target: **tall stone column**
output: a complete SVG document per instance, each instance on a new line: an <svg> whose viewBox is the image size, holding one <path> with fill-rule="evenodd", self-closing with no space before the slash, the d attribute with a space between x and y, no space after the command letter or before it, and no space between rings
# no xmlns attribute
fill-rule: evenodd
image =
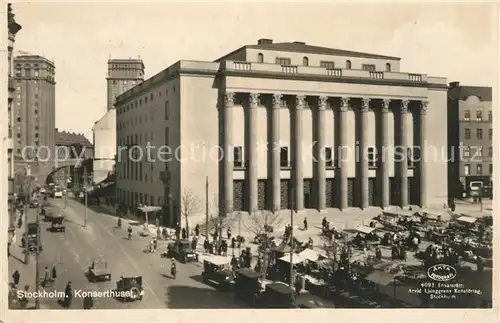
<svg viewBox="0 0 500 323"><path fill-rule="evenodd" d="M294 112L294 122L293 126L294 130L294 149L293 160L294 158L293 172L295 199L294 197L296 211L303 210L304 206L303 169L303 125L302 118L303 110L305 103L305 96L299 94L296 98L296 102Z"/></svg>
<svg viewBox="0 0 500 323"><path fill-rule="evenodd" d="M366 209L369 204L369 172L367 154L366 156L368 145L368 115L369 109L370 99L364 97L361 102L361 125L360 148L361 154L360 159L361 157L359 171L360 169L361 193L361 208Z"/></svg>
<svg viewBox="0 0 500 323"><path fill-rule="evenodd" d="M324 96L320 96L318 100L317 113L317 124L316 126L317 142L315 146L317 159L317 167L316 182L317 188L316 192L317 196L317 207L319 211L324 210L326 202L326 176L325 153L325 111L327 104L328 97Z"/></svg>
<svg viewBox="0 0 500 323"><path fill-rule="evenodd" d="M427 111L428 101L422 101L420 109L420 154L419 163L420 199L420 203L421 207L427 207L427 184L426 161L426 126Z"/></svg>
<svg viewBox="0 0 500 323"><path fill-rule="evenodd" d="M224 161L223 184L223 200L221 201L223 204L221 210L224 215L232 212L233 206L233 161L234 157L233 146L233 112L235 93L231 92L226 92L224 95L224 126L223 130L224 144Z"/></svg>
<svg viewBox="0 0 500 323"><path fill-rule="evenodd" d="M408 205L408 154L407 133L407 129L406 125L407 117L408 110L409 100L402 100L400 108L400 136L400 155L397 157L400 158L400 185L401 207L404 207Z"/></svg>
<svg viewBox="0 0 500 323"><path fill-rule="evenodd" d="M337 150L338 158L338 167L340 168L338 181L339 185L339 207L342 211L348 207L348 172L347 165L348 161L345 157L349 157L349 153L343 151L347 149L347 136L346 132L349 126L347 123L347 113L349 108L349 104L350 98L346 97L342 97L341 100L338 125L339 129L338 133L339 137L339 149ZM342 154L347 154L346 156L342 156Z"/></svg>
<svg viewBox="0 0 500 323"><path fill-rule="evenodd" d="M273 211L279 211L281 208L281 183L280 172L281 168L280 161L280 153L281 149L280 142L280 112L282 100L282 94L273 94L272 101L272 113L271 120L272 124L271 128L271 134L272 146L271 157L272 177L271 175L272 185Z"/></svg>
<svg viewBox="0 0 500 323"><path fill-rule="evenodd" d="M388 150L389 144L389 117L390 99L384 99L382 103L381 112L381 123L380 127L381 131L381 139L378 165L381 169L381 197L382 195L381 204L382 209L390 205L390 191L389 168L389 161L393 159L390 158Z"/></svg>
<svg viewBox="0 0 500 323"><path fill-rule="evenodd" d="M257 110L259 103L259 93L250 93L249 97L248 112L249 137L248 144L248 162L249 162L247 174L248 200L249 203L248 208L248 212L254 212L258 210L258 164L257 145L258 137L257 139L258 127L257 123L258 121Z"/></svg>

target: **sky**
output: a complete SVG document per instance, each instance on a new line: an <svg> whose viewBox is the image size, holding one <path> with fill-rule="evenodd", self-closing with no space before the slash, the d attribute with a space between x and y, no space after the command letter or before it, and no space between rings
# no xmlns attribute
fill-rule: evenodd
<svg viewBox="0 0 500 323"><path fill-rule="evenodd" d="M24 27L16 37L15 50L38 54L54 60L56 68L56 125L59 129L83 133L92 141L92 125L106 113L106 85L107 59L112 58L143 58L146 68L146 79L181 59L189 60L212 61L245 44L256 44L258 38L270 38L276 42L301 41L314 45L401 57L401 71L447 77L449 82L458 81L463 85L496 86L498 66L498 11L493 3L455 3L383 4L367 3L259 2L232 3L146 2L31 2L14 3L13 8L16 20Z"/></svg>

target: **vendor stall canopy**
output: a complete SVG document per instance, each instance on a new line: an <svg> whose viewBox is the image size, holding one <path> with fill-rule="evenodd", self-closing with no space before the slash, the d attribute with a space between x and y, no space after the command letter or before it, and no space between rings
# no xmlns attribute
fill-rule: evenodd
<svg viewBox="0 0 500 323"><path fill-rule="evenodd" d="M472 217L464 216L462 216L456 219L458 220L456 221L468 223L470 224L475 223L477 219Z"/></svg>
<svg viewBox="0 0 500 323"><path fill-rule="evenodd" d="M371 233L376 229L374 228L362 225L360 226L358 226L355 230L360 233L369 234Z"/></svg>
<svg viewBox="0 0 500 323"><path fill-rule="evenodd" d="M205 260L208 261L208 262L218 266L222 266L230 263L230 260L226 257L214 255L212 255Z"/></svg>
<svg viewBox="0 0 500 323"><path fill-rule="evenodd" d="M326 256L314 250L310 249L306 249L304 250L298 254L302 259L304 259L315 262L323 258L326 258Z"/></svg>
<svg viewBox="0 0 500 323"><path fill-rule="evenodd" d="M302 257L301 258L300 254L294 254L292 260L292 264L298 264L303 262L307 259ZM290 256L288 255L284 256L279 259L285 262L290 263Z"/></svg>

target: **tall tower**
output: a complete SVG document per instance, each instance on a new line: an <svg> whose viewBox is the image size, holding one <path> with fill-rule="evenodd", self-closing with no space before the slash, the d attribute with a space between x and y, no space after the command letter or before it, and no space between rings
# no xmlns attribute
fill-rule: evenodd
<svg viewBox="0 0 500 323"><path fill-rule="evenodd" d="M45 158L49 157L42 155L55 152L55 84L55 66L53 62L39 55L22 55L14 58L15 78L15 89L13 123L14 156L18 158L22 157L23 149L26 148L24 158L28 154L36 154L37 149L39 152L38 157Z"/></svg>
<svg viewBox="0 0 500 323"><path fill-rule="evenodd" d="M143 61L140 59L109 59L108 62L107 85L107 111L114 109L115 98L120 95L137 84L144 81L144 75L145 67Z"/></svg>

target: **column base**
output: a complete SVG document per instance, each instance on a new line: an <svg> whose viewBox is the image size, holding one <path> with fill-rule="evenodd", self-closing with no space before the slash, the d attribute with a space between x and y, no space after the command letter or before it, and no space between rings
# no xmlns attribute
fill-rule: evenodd
<svg viewBox="0 0 500 323"><path fill-rule="evenodd" d="M328 213L328 209L324 208L326 209L318 210L318 213L323 214L327 214Z"/></svg>

